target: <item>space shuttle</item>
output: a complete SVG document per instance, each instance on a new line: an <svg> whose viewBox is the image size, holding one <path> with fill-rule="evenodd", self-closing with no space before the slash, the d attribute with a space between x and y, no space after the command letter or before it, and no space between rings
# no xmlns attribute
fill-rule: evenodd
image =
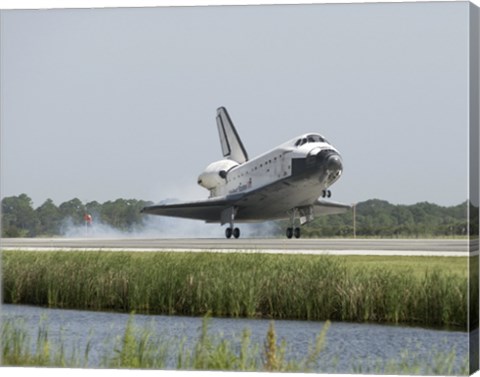
<svg viewBox="0 0 480 377"><path fill-rule="evenodd" d="M254 158L250 159L227 111L223 106L217 109L216 120L223 158L208 165L198 178L197 183L209 191L209 197L205 200L172 204L148 206L142 209L142 213L156 215L195 219L211 223L227 224L225 231L226 238L240 238L240 230L235 223L256 222L281 219L290 219L286 232L286 238L300 238L302 225L312 221L316 216L343 213L351 209L350 205L327 200L331 197L330 187L342 176L343 164L339 151L324 137L317 133L308 133L300 135Z"/></svg>

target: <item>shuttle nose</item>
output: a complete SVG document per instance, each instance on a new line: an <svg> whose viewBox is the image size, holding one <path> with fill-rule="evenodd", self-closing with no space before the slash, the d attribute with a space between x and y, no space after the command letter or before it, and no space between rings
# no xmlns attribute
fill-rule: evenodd
<svg viewBox="0 0 480 377"><path fill-rule="evenodd" d="M335 154L328 156L326 167L327 165L327 169L331 171L341 171L343 168L342 162L339 156Z"/></svg>

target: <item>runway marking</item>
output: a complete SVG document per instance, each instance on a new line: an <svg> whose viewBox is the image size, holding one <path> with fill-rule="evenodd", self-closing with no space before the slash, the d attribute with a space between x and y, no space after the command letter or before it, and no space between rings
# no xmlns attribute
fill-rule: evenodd
<svg viewBox="0 0 480 377"><path fill-rule="evenodd" d="M7 250L41 251L77 251L160 252L183 252L250 253L283 254L299 255L380 256L421 256L444 257L466 257L478 255L478 240L458 239L303 239L292 242L281 239L247 239L235 240L213 239L185 239L113 238L39 238L7 239L0 239L0 249Z"/></svg>
<svg viewBox="0 0 480 377"><path fill-rule="evenodd" d="M351 256L355 255L362 256L416 256L439 257L466 257L479 255L478 249L474 252L450 251L400 250L336 250L286 249L248 249L244 250L240 249L211 249L189 248L117 248L108 248L80 247L76 248L60 247L2 247L1 250L12 251L66 251L64 252L79 251L112 252L198 252L221 253L248 253L253 254L257 253L274 254L289 254L312 255L324 255Z"/></svg>

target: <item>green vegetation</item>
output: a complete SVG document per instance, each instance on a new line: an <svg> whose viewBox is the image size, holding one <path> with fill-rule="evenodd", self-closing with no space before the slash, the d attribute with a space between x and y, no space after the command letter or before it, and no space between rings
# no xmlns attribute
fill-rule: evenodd
<svg viewBox="0 0 480 377"><path fill-rule="evenodd" d="M32 200L25 194L3 198L2 203L2 237L21 237L54 236L64 234L68 225L84 225L84 214L93 215L93 226L100 224L109 226L116 230L130 232L143 230L151 217L140 214L142 207L153 203L134 199L119 199L101 204L95 201L84 204L76 198L56 206L50 198L34 210ZM478 234L478 208L470 208L471 221L469 230L467 202L451 207L444 207L425 202L409 205L394 205L385 201L374 199L356 204L356 236L361 237L412 237L416 238L435 237L466 237L470 229L470 234ZM344 214L319 217L302 229L302 237L351 237L353 233L353 211ZM279 221L271 236L284 236L285 222Z"/></svg>
<svg viewBox="0 0 480 377"><path fill-rule="evenodd" d="M32 201L25 193L18 196L6 197L2 199L2 237L22 237L55 236L64 234L67 227L84 225L84 215L89 214L93 216L94 222L108 225L119 231L133 231L141 229L144 224L145 216L140 213L141 208L154 203L132 199L119 199L101 204L95 201L84 204L77 198L63 203L57 207L50 198L39 207L34 210Z"/></svg>
<svg viewBox="0 0 480 377"><path fill-rule="evenodd" d="M220 334L213 334L208 326L208 317L204 317L203 324L195 341L188 344L185 338L167 338L155 332L148 326L140 328L135 325L132 314L122 336L117 337L113 350L104 350L98 359L102 361L97 365L92 365L89 361L91 350L90 342L82 349L71 347L65 340L53 341L44 320L39 326L36 341L32 341L24 327L15 320L6 320L1 324L2 354L3 365L12 366L93 367L122 368L132 368L202 370L292 372L323 372L325 367L331 367L336 363L330 362L328 366L322 365L319 358L326 345L326 335L331 323L327 321L313 343L309 347L309 353L302 358L287 357L289 349L286 341L278 341L273 321L268 330L263 344L253 344L251 333L245 328L240 337L228 340ZM447 353L440 353L433 351L430 362L411 355L408 351L402 351L398 360L377 360L373 363L368 360L352 360L352 371L358 373L392 374L463 375L468 374L468 359L458 360L454 351Z"/></svg>
<svg viewBox="0 0 480 377"><path fill-rule="evenodd" d="M4 251L3 256L3 297L5 303L28 304L52 307L197 316L210 312L215 316L242 317L262 317L282 319L358 321L418 324L432 326L458 326L467 330L468 298L467 258L425 258L398 257L378 265L375 257L352 257L250 254L103 252L34 252Z"/></svg>
<svg viewBox="0 0 480 377"><path fill-rule="evenodd" d="M451 207L444 207L426 202L421 202L414 205L394 205L382 200L375 199L357 203L356 208L356 235L360 237L405 237L414 238L466 236L469 229L468 225L467 202ZM353 213L347 213L339 215L319 217L302 229L302 237L314 237L351 236L353 232ZM472 228L472 234L476 234Z"/></svg>
<svg viewBox="0 0 480 377"><path fill-rule="evenodd" d="M172 360L175 360L175 369L200 370L273 371L312 371L319 354L324 347L326 334L330 324L326 323L305 358L301 360L286 360L286 346L285 342L278 343L273 321L268 330L263 347L257 344L252 344L250 330L245 329L239 339L227 340L220 335L214 336L208 330L208 315L204 317L197 341L189 346L185 339L167 338L157 334L150 327L138 328L134 323L134 316L131 315L122 336L117 338L114 347L114 352L108 352L101 356L101 363L95 367L122 368L147 368L164 369L172 366ZM88 367L91 348L90 341L81 353L74 347L69 354L64 340L60 340L59 344L52 341L45 320L39 326L36 340L34 344L24 326L11 319L1 323L2 335L2 365L22 366Z"/></svg>
<svg viewBox="0 0 480 377"><path fill-rule="evenodd" d="M419 279L425 277L426 271L433 272L433 271L446 272L449 274L458 276L462 278L467 279L469 275L468 262L466 257L447 257L405 256L349 256L342 259L347 267L366 270L385 269L394 269L397 273L411 274Z"/></svg>
<svg viewBox="0 0 480 377"><path fill-rule="evenodd" d="M64 341L62 340L60 345L53 344L50 339L47 323L44 319L38 326L36 341L34 342L29 335L23 320L16 318L10 319L3 319L0 324L1 334L1 361L3 366L34 366L47 367L51 366L64 367L86 367L88 362L88 357L90 349L90 345L88 343L82 355L77 353L75 348L68 355L65 349Z"/></svg>

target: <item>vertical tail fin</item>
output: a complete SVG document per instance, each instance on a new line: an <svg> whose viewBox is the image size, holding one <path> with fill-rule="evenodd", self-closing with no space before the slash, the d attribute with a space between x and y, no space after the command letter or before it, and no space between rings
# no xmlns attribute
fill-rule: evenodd
<svg viewBox="0 0 480 377"><path fill-rule="evenodd" d="M248 161L248 157L247 153L239 136L227 111L224 107L217 108L217 115L216 120L219 133L220 140L223 156L227 158L235 161L241 164Z"/></svg>

